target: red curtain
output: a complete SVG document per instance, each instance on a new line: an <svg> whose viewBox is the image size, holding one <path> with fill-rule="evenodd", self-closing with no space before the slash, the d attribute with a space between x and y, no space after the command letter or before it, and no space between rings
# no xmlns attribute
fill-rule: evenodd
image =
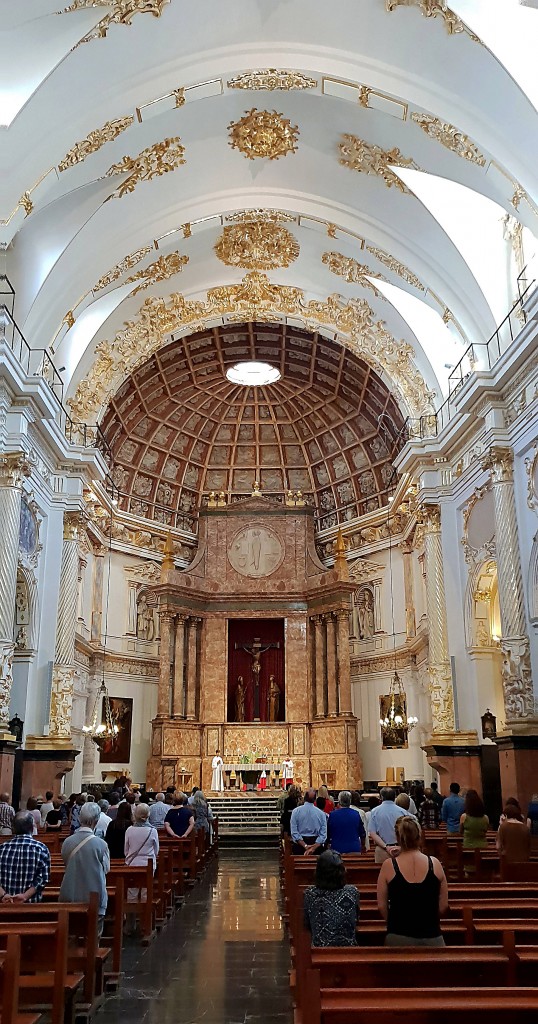
<svg viewBox="0 0 538 1024"><path fill-rule="evenodd" d="M228 621L228 722L236 721L236 689L238 676L242 676L245 684L245 722L254 721L254 688L252 672L253 657L246 651L241 649L241 645L250 645L258 638L262 646L279 643L279 648L271 647L261 655L260 663L261 667L259 691L260 703L260 721L268 721L268 692L270 675L274 675L280 690L278 721L285 721L285 682L284 619L234 619Z"/></svg>

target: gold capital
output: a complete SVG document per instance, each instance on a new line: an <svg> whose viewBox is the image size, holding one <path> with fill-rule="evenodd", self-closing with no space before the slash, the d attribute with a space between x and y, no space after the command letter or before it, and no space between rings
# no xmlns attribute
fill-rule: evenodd
<svg viewBox="0 0 538 1024"><path fill-rule="evenodd" d="M10 487L15 488L20 486L24 477L30 476L31 470L30 464L25 454L20 453L6 453L0 457L0 487Z"/></svg>
<svg viewBox="0 0 538 1024"><path fill-rule="evenodd" d="M514 458L513 451L509 446L493 445L486 454L482 461L482 468L491 472L492 481L495 483L513 480L513 466Z"/></svg>

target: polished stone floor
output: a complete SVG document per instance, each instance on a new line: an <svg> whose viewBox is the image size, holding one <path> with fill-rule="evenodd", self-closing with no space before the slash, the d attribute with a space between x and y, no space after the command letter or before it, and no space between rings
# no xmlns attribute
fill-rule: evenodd
<svg viewBox="0 0 538 1024"><path fill-rule="evenodd" d="M204 878L188 894L185 904L147 949L130 943L124 953L124 978L118 993L110 996L96 1018L96 1024L117 1024L120 1020L130 1024L291 1024L292 1018L288 976L290 953L281 918L281 899L278 868L278 850L222 850L219 865L211 867Z"/></svg>

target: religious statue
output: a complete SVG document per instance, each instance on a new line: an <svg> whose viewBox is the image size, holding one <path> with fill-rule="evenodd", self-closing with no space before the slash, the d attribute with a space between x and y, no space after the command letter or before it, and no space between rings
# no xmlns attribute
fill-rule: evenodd
<svg viewBox="0 0 538 1024"><path fill-rule="evenodd" d="M280 689L274 675L270 675L269 680L269 687L267 697L267 706L268 704L267 719L270 722L276 722L278 719L280 699Z"/></svg>
<svg viewBox="0 0 538 1024"><path fill-rule="evenodd" d="M221 792L224 790L223 769L223 760L218 749L217 749L214 757L212 760L212 771L211 790L214 792Z"/></svg>
<svg viewBox="0 0 538 1024"><path fill-rule="evenodd" d="M245 722L245 688L242 676L238 676L235 698L236 704L236 722Z"/></svg>
<svg viewBox="0 0 538 1024"><path fill-rule="evenodd" d="M155 639L155 625L153 609L148 606L145 592L141 592L137 602L137 639L150 641Z"/></svg>
<svg viewBox="0 0 538 1024"><path fill-rule="evenodd" d="M361 594L359 606L359 627L361 639L370 639L374 634L375 629L373 597L370 590L366 589Z"/></svg>
<svg viewBox="0 0 538 1024"><path fill-rule="evenodd" d="M280 643L269 643L265 645L261 644L260 638L255 638L251 644L235 644L235 649L241 649L246 651L253 659L252 666L252 676L254 687L254 721L260 721L259 693L259 684L261 668L261 655L271 648L280 649Z"/></svg>

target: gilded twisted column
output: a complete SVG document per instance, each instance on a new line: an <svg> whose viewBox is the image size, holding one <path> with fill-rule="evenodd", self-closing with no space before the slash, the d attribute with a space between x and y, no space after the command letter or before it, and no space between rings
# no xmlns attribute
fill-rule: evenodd
<svg viewBox="0 0 538 1024"><path fill-rule="evenodd" d="M491 447L483 462L483 468L491 471L491 480L494 503L496 534L496 554L498 589L502 633L501 644L503 652L503 691L507 724L534 717L535 710L529 646L525 614L523 579L518 539L513 470L513 452L510 448L496 445Z"/></svg>
<svg viewBox="0 0 538 1024"><path fill-rule="evenodd" d="M12 680L12 662L14 650L13 629L19 544L21 498L23 477L30 475L30 468L24 456L19 453L0 456L0 732L9 732L9 714Z"/></svg>
<svg viewBox="0 0 538 1024"><path fill-rule="evenodd" d="M433 735L451 733L455 731L454 699L448 647L441 528L441 511L439 505L428 505L421 507L424 532L429 650L429 662L428 666Z"/></svg>
<svg viewBox="0 0 538 1024"><path fill-rule="evenodd" d="M185 717L186 713L185 702L184 670L185 652L185 631L186 617L180 614L176 619L174 671L173 705L172 712L174 717Z"/></svg>
<svg viewBox="0 0 538 1024"><path fill-rule="evenodd" d="M316 718L322 718L325 716L324 695L324 666L323 621L322 616L318 615L312 617L314 628L314 645L315 651L314 658L315 680L316 710Z"/></svg>
<svg viewBox="0 0 538 1024"><path fill-rule="evenodd" d="M338 681L339 715L352 715L351 681L349 639L349 611L341 608L336 614Z"/></svg>
<svg viewBox="0 0 538 1024"><path fill-rule="evenodd" d="M162 717L170 716L170 705L173 651L173 616L169 611L161 610L160 615L160 667L158 687L158 699L157 716Z"/></svg>
<svg viewBox="0 0 538 1024"><path fill-rule="evenodd" d="M198 680L198 630L201 619L193 617L188 620L187 628L188 636L187 693L187 699L186 716L187 720L195 720L196 716L196 703Z"/></svg>
<svg viewBox="0 0 538 1024"><path fill-rule="evenodd" d="M328 700L328 715L332 716L336 715L337 708L336 657L336 622L333 613L329 613L325 616L326 630L326 646L327 668Z"/></svg>
<svg viewBox="0 0 538 1024"><path fill-rule="evenodd" d="M78 572L79 566L78 543L79 533L84 521L80 512L65 512L63 523L63 537L56 631L55 660L52 677L49 722L49 737L53 740L71 742L71 719L74 681L75 641L78 595Z"/></svg>

